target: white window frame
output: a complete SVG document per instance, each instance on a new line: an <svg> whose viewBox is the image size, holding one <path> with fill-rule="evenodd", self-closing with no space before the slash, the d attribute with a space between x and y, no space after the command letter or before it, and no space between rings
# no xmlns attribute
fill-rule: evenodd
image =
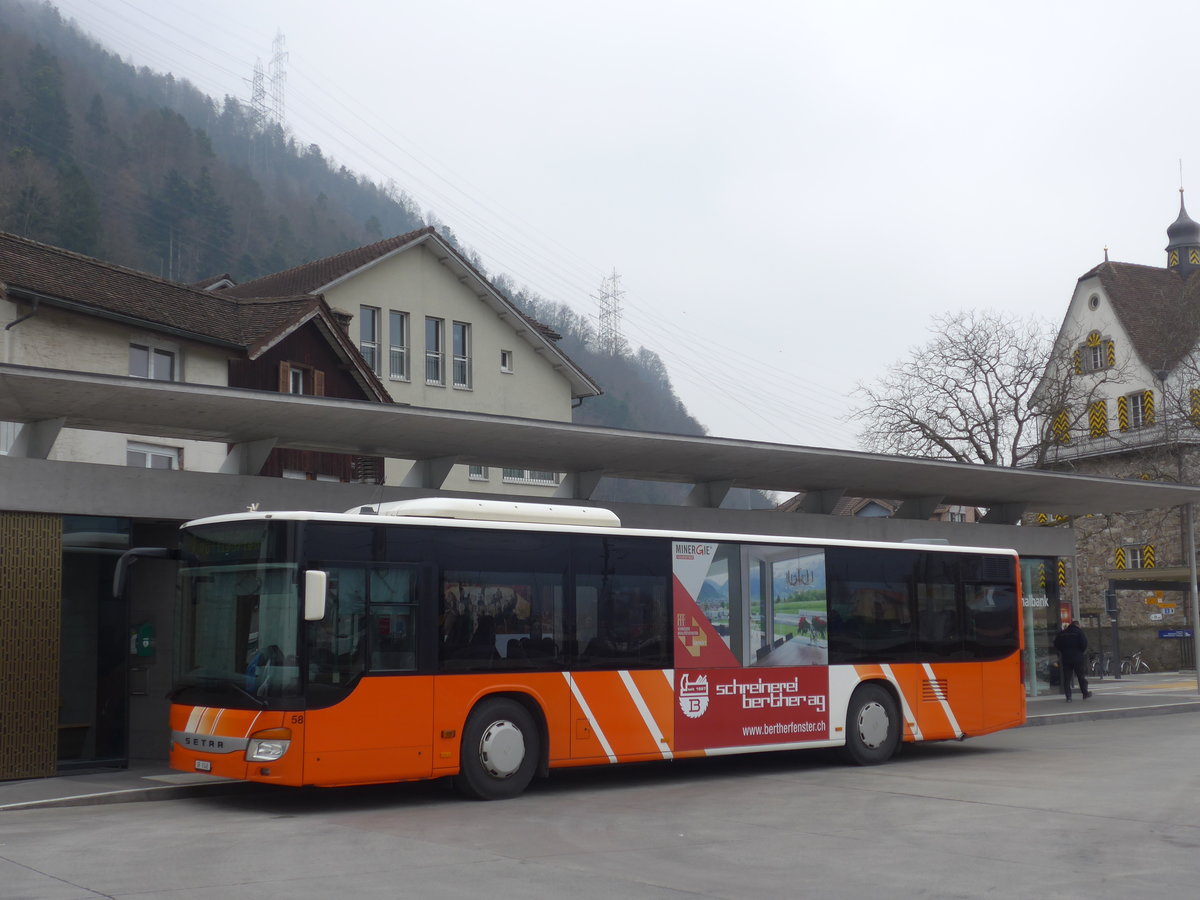
<svg viewBox="0 0 1200 900"><path fill-rule="evenodd" d="M128 373L130 377L171 382L177 382L181 380L180 367L180 355L177 347L149 341L131 340L129 346ZM134 372L133 359L133 352L135 348L146 352L146 373ZM170 377L165 378L156 376L156 361L164 358L170 361Z"/></svg>
<svg viewBox="0 0 1200 900"><path fill-rule="evenodd" d="M411 380L409 347L410 319L408 312L393 310L389 310L389 379L395 381L402 381L407 382Z"/></svg>
<svg viewBox="0 0 1200 900"><path fill-rule="evenodd" d="M360 304L359 313L359 346L360 352L370 369L378 375L380 370L379 346L380 326L380 308Z"/></svg>
<svg viewBox="0 0 1200 900"><path fill-rule="evenodd" d="M503 468L503 483L556 486L560 483L558 473L524 469Z"/></svg>
<svg viewBox="0 0 1200 900"><path fill-rule="evenodd" d="M1127 569L1142 569L1146 568L1144 564L1144 545L1125 545L1126 555L1126 563Z"/></svg>
<svg viewBox="0 0 1200 900"><path fill-rule="evenodd" d="M1130 430L1143 428L1147 426L1146 415L1146 402L1145 391L1137 391L1126 396Z"/></svg>
<svg viewBox="0 0 1200 900"><path fill-rule="evenodd" d="M500 349L500 372L506 374L512 374L514 370L513 367L513 351L504 349Z"/></svg>
<svg viewBox="0 0 1200 900"><path fill-rule="evenodd" d="M175 470L182 470L182 448L129 441L126 447L126 465L131 467L168 469ZM138 466L129 459L130 454L141 454L144 458L144 465ZM166 466L155 466L151 464L154 459L165 459L170 463Z"/></svg>
<svg viewBox="0 0 1200 900"><path fill-rule="evenodd" d="M1088 364L1086 371L1092 372L1101 370L1106 368L1105 361L1105 348L1103 343L1096 346L1088 346L1084 348L1088 355L1087 358Z"/></svg>
<svg viewBox="0 0 1200 900"><path fill-rule="evenodd" d="M444 351L445 333L445 319L433 317L425 317L425 384L432 386L445 386L445 355Z"/></svg>
<svg viewBox="0 0 1200 900"><path fill-rule="evenodd" d="M471 324L459 321L452 321L452 372L453 388L461 390L472 390L471 335Z"/></svg>
<svg viewBox="0 0 1200 900"><path fill-rule="evenodd" d="M289 370L289 388L291 394L302 395L306 393L305 388L305 379L306 369L295 366L291 366Z"/></svg>
<svg viewBox="0 0 1200 900"><path fill-rule="evenodd" d="M489 471L487 466L482 466L470 465L468 472L468 479L472 481L489 481Z"/></svg>

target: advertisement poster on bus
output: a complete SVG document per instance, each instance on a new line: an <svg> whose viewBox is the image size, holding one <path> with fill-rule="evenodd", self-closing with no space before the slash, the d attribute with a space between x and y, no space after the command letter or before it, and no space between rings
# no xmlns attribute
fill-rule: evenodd
<svg viewBox="0 0 1200 900"><path fill-rule="evenodd" d="M677 541L673 544L675 660L676 668L739 666L738 658L730 647L730 604L729 567L721 552L722 544Z"/></svg>
<svg viewBox="0 0 1200 900"><path fill-rule="evenodd" d="M673 545L675 668L706 668L743 665L771 667L828 664L828 615L824 551L820 548L675 541Z"/></svg>
<svg viewBox="0 0 1200 900"><path fill-rule="evenodd" d="M676 745L679 750L783 744L829 739L828 695L828 668L823 666L793 668L685 670L676 672L676 694L675 729Z"/></svg>

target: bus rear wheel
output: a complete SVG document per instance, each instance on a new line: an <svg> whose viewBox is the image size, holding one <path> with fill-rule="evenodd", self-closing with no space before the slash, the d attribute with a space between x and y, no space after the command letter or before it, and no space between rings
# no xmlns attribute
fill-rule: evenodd
<svg viewBox="0 0 1200 900"><path fill-rule="evenodd" d="M876 765L886 762L895 752L901 739L901 726L897 705L891 693L878 684L862 684L854 691L848 709L846 728L846 743L843 749L843 755L848 761L858 765Z"/></svg>
<svg viewBox="0 0 1200 900"><path fill-rule="evenodd" d="M484 800L507 799L521 794L532 780L539 760L539 738L536 725L530 712L517 701L504 697L484 700L472 710L463 732L461 751L460 771L455 783L458 790L469 797Z"/></svg>

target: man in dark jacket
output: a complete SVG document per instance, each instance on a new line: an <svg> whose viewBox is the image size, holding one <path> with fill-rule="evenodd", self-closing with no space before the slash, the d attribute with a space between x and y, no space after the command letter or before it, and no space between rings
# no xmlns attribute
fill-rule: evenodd
<svg viewBox="0 0 1200 900"><path fill-rule="evenodd" d="M1073 672L1077 679L1082 696L1086 700L1091 696L1086 679L1085 666L1085 652L1088 646L1086 636L1080 628L1077 622L1073 621L1057 635L1053 643L1054 648L1060 653L1061 661L1062 681L1067 703L1071 702L1071 680Z"/></svg>

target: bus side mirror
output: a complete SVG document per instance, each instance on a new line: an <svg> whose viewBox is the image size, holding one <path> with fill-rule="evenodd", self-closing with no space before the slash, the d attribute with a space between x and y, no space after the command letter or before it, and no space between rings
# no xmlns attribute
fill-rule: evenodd
<svg viewBox="0 0 1200 900"><path fill-rule="evenodd" d="M328 582L328 573L320 570L308 570L305 574L304 609L304 621L320 621L325 617L326 597Z"/></svg>

